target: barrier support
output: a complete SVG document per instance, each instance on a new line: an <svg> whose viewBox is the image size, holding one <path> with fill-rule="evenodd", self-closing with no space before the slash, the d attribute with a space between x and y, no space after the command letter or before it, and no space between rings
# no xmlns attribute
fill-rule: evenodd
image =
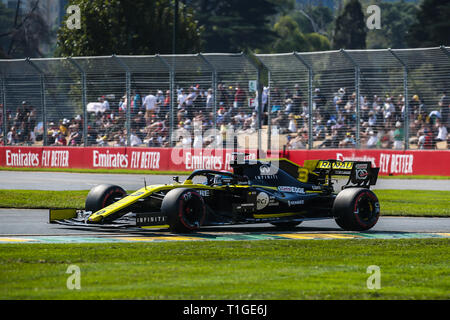
<svg viewBox="0 0 450 320"><path fill-rule="evenodd" d="M350 54L343 49L339 50L353 65L355 69L355 78L356 108L356 137L355 135L356 143L356 149L360 149L361 145L360 136L360 127L361 123L360 122L361 118L360 109L360 67L356 61L352 58Z"/></svg>
<svg viewBox="0 0 450 320"><path fill-rule="evenodd" d="M177 96L175 90L175 83L174 68L172 68L159 54L155 54L159 61L160 61L168 68L169 72L169 88L171 96L170 99L170 107L169 128L169 142L171 147L174 147L173 135L174 127L174 116L175 104L177 100Z"/></svg>
<svg viewBox="0 0 450 320"><path fill-rule="evenodd" d="M262 137L261 133L262 125L262 96L263 86L261 82L261 68L253 61L249 58L250 57L242 52L241 51L240 55L246 58L253 67L257 70L257 131L258 133L257 138L258 158L262 149Z"/></svg>
<svg viewBox="0 0 450 320"><path fill-rule="evenodd" d="M66 59L80 72L81 76L82 96L83 118L83 140L84 146L88 146L88 139L87 141L88 134L87 127L88 129L88 124L87 103L87 98L86 94L87 90L86 81L86 74L83 68L74 60L70 57Z"/></svg>
<svg viewBox="0 0 450 320"><path fill-rule="evenodd" d="M2 99L3 109L2 107L3 122L2 120L3 132L3 144L6 145L7 143L7 121L6 102L6 92L5 77L3 77L1 78L2 84L2 93L3 91Z"/></svg>
<svg viewBox="0 0 450 320"><path fill-rule="evenodd" d="M126 97L127 101L126 118L127 141L127 146L131 146L130 142L131 134L131 75L129 67L118 57L114 54L113 53L112 58L125 70L126 76Z"/></svg>
<svg viewBox="0 0 450 320"><path fill-rule="evenodd" d="M43 123L43 142L44 146L48 146L47 131L48 133L47 124L47 109L46 105L45 84L45 73L28 58L25 60L39 73L40 77L41 102L43 117L42 115Z"/></svg>
<svg viewBox="0 0 450 320"><path fill-rule="evenodd" d="M312 149L313 147L313 122L312 124L313 116L313 108L312 110L313 103L312 90L313 74L313 70L311 66L296 52L294 52L294 56L308 69L308 115L309 113L308 122L308 149Z"/></svg>
<svg viewBox="0 0 450 320"><path fill-rule="evenodd" d="M408 90L408 67L406 63L390 48L388 50L399 62L403 67L403 77L404 95L405 103L404 124L404 150L410 149L409 148L409 111Z"/></svg>

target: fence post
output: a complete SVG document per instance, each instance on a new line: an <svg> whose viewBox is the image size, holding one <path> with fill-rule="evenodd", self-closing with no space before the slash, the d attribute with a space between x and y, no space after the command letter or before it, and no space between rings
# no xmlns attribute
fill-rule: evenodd
<svg viewBox="0 0 450 320"><path fill-rule="evenodd" d="M6 87L5 83L6 79L3 75L1 80L2 82L2 93L3 91L2 100L3 107L2 109L3 121L2 119L3 133L3 145L6 146L7 144L7 121L6 102Z"/></svg>
<svg viewBox="0 0 450 320"><path fill-rule="evenodd" d="M403 75L404 97L405 103L404 124L404 150L410 149L409 148L409 111L408 90L408 68L406 63L390 48L388 50L399 62L403 67Z"/></svg>
<svg viewBox="0 0 450 320"><path fill-rule="evenodd" d="M272 146L271 141L271 133L272 129L271 122L271 112L270 107L271 103L270 98L271 100L271 96L269 93L267 96L267 114L268 118L267 129L267 150L271 150ZM268 71L268 89L270 93L271 83L271 73L272 73L271 69L264 64L264 63L258 56L254 55L255 59L257 59L262 66ZM261 106L260 110L263 114L264 110L262 102L262 95L264 88L262 88L260 102L261 100ZM259 99L258 102L259 104Z"/></svg>
<svg viewBox="0 0 450 320"><path fill-rule="evenodd" d="M308 149L312 149L313 147L313 128L312 128L313 110L312 86L313 78L313 71L311 66L296 52L294 52L294 56L308 69L308 115L309 113L308 122Z"/></svg>
<svg viewBox="0 0 450 320"><path fill-rule="evenodd" d="M213 95L213 119L214 127L217 128L216 120L217 112L217 71L215 67L206 59L202 53L199 53L198 56L212 69Z"/></svg>
<svg viewBox="0 0 450 320"><path fill-rule="evenodd" d="M112 59L116 61L125 71L126 75L126 97L127 101L126 118L127 142L127 146L130 147L131 129L131 97L131 74L128 66L119 58L114 54L113 53L112 58Z"/></svg>
<svg viewBox="0 0 450 320"><path fill-rule="evenodd" d="M173 137L174 125L174 113L176 100L177 96L175 90L175 83L174 68L173 68L158 54L156 54L156 57L166 66L169 71L169 90L171 95L170 100L170 107L169 128L169 139L170 147L174 147L174 142L172 138Z"/></svg>
<svg viewBox="0 0 450 320"><path fill-rule="evenodd" d="M272 146L271 141L271 134L272 130L271 119L271 111L270 107L271 103L271 95L268 93L270 93L271 83L271 70L266 67L269 71L268 72L268 89L269 87L267 94L267 118L268 130L267 134L268 138L268 150L271 150ZM262 105L262 112L264 112L264 109ZM262 96L261 98L261 103L262 101ZM279 143L276 144L279 145Z"/></svg>
<svg viewBox="0 0 450 320"><path fill-rule="evenodd" d="M87 140L88 134L88 124L87 103L87 95L86 78L86 74L85 72L79 64L70 57L66 59L79 71L81 75L82 97L83 119L83 142L85 147L88 146L88 138Z"/></svg>
<svg viewBox="0 0 450 320"><path fill-rule="evenodd" d="M46 104L45 87L45 83L44 72L29 59L31 58L26 58L26 60L40 75L40 83L41 97L41 101L43 117L43 146L47 146L48 143L47 138L47 111Z"/></svg>
<svg viewBox="0 0 450 320"><path fill-rule="evenodd" d="M344 54L344 55L353 65L355 69L355 86L356 102L355 100L356 106L356 147L358 150L361 146L360 135L360 122L361 118L360 109L360 67L356 61L352 58L350 54L343 49L339 51Z"/></svg>
<svg viewBox="0 0 450 320"><path fill-rule="evenodd" d="M450 53L444 45L441 45L440 48L450 59Z"/></svg>
<svg viewBox="0 0 450 320"><path fill-rule="evenodd" d="M256 69L257 73L257 149L258 147L257 154L257 158L259 158L261 154L262 148L262 110L263 112L262 105L262 96L263 86L261 83L261 68L248 56L242 52L241 51L240 55L246 58L252 66Z"/></svg>

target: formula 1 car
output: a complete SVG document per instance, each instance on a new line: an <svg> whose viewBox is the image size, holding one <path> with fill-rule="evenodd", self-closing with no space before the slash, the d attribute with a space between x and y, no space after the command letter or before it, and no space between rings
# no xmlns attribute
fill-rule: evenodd
<svg viewBox="0 0 450 320"><path fill-rule="evenodd" d="M119 186L102 184L91 189L86 199L85 210L81 211L73 209L57 210L50 209L50 221L62 224L80 226L125 227L152 227L169 228L171 232L184 233L195 231L204 226L212 226L257 223L270 223L278 227L293 227L306 220L323 219L334 219L342 229L360 231L370 229L376 224L380 214L380 203L369 187L376 184L379 168L372 167L371 162L357 161L317 160L307 160L300 166L286 159L266 160L248 160L244 155L234 154L231 165L232 171L194 170L183 183L179 182L179 177L174 177L174 183L161 185L149 185L127 195L125 190ZM333 186L334 176L345 176L349 179L340 192L336 193Z"/></svg>

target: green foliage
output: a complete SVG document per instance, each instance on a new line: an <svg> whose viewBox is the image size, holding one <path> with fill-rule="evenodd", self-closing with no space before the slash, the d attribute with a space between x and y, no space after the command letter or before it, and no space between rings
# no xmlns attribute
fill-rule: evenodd
<svg viewBox="0 0 450 320"><path fill-rule="evenodd" d="M310 45L311 49L311 51L323 51L330 50L331 46L330 42L326 36L316 33L310 33L305 35Z"/></svg>
<svg viewBox="0 0 450 320"><path fill-rule="evenodd" d="M9 58L42 57L41 46L44 44L50 44L51 40L51 31L43 15L38 1L29 1L26 7L22 2L21 9L22 12L7 8L2 4L0 4L0 57Z"/></svg>
<svg viewBox="0 0 450 320"><path fill-rule="evenodd" d="M300 29L304 33L315 33L328 34L334 20L332 11L330 8L318 5L320 6L308 7L303 10L297 10L291 13L292 16L298 24Z"/></svg>
<svg viewBox="0 0 450 320"><path fill-rule="evenodd" d="M288 15L281 17L275 24L273 30L277 34L277 38L274 43L265 51L277 53L297 51L304 52L313 51L330 50L330 44L328 40L325 36L315 33L309 33L305 34L301 32L299 26L292 16Z"/></svg>
<svg viewBox="0 0 450 320"><path fill-rule="evenodd" d="M333 47L336 49L366 49L366 38L367 28L365 23L365 19L360 2L357 0L351 0L346 5L342 13L336 18L333 42Z"/></svg>
<svg viewBox="0 0 450 320"><path fill-rule="evenodd" d="M9 45L10 39L6 34L13 25L14 21L13 20L13 10L6 8L4 4L0 2L0 35L1 33L0 40L0 58L6 58L6 54L5 51L7 51L6 46Z"/></svg>
<svg viewBox="0 0 450 320"><path fill-rule="evenodd" d="M191 3L195 11L195 17L204 28L202 35L205 52L237 52L261 48L274 40L275 34L270 28L269 20L273 15L277 14L280 8L285 8L284 4L290 1L280 0L255 0L251 1L233 0L195 0Z"/></svg>
<svg viewBox="0 0 450 320"><path fill-rule="evenodd" d="M431 47L443 45L449 45L450 15L450 0L424 0L417 14L417 20L410 28L407 38L408 45L411 47Z"/></svg>
<svg viewBox="0 0 450 320"><path fill-rule="evenodd" d="M64 21L58 33L56 56L83 56L121 54L130 55L164 53L172 53L173 7L171 0L146 1L142 0L129 1L109 0L73 0L69 3L79 5L81 12L81 29L69 29ZM200 51L200 37L201 31L193 17L192 9L186 8L180 3L178 15L177 52L189 53Z"/></svg>
<svg viewBox="0 0 450 320"><path fill-rule="evenodd" d="M418 11L418 7L413 4L409 3L403 2L387 3L382 3L378 4L381 10L381 29L368 30L366 42L367 42L367 48L372 49L380 49L391 48L395 49L402 48L407 48L406 37L410 27L416 20L416 15Z"/></svg>

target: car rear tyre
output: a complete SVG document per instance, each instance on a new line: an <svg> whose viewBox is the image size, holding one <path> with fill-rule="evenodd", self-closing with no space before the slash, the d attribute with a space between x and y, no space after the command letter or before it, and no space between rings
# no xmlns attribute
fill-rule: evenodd
<svg viewBox="0 0 450 320"><path fill-rule="evenodd" d="M380 207L378 199L374 193L368 189L360 188L349 188L341 191L336 198L333 205L333 213L336 223L343 229L349 231L363 231L372 228L378 221L380 213Z"/></svg>
<svg viewBox="0 0 450 320"><path fill-rule="evenodd" d="M203 223L206 217L206 207L202 196L195 190L184 188L177 188L168 192L164 198L161 207L161 212L168 217L168 222L170 230L177 233L186 233L198 230Z"/></svg>
<svg viewBox="0 0 450 320"><path fill-rule="evenodd" d="M120 186L108 184L101 184L91 189L87 196L85 203L85 210L95 212L103 208L108 206L113 203L119 198L126 196L126 191L122 188Z"/></svg>

